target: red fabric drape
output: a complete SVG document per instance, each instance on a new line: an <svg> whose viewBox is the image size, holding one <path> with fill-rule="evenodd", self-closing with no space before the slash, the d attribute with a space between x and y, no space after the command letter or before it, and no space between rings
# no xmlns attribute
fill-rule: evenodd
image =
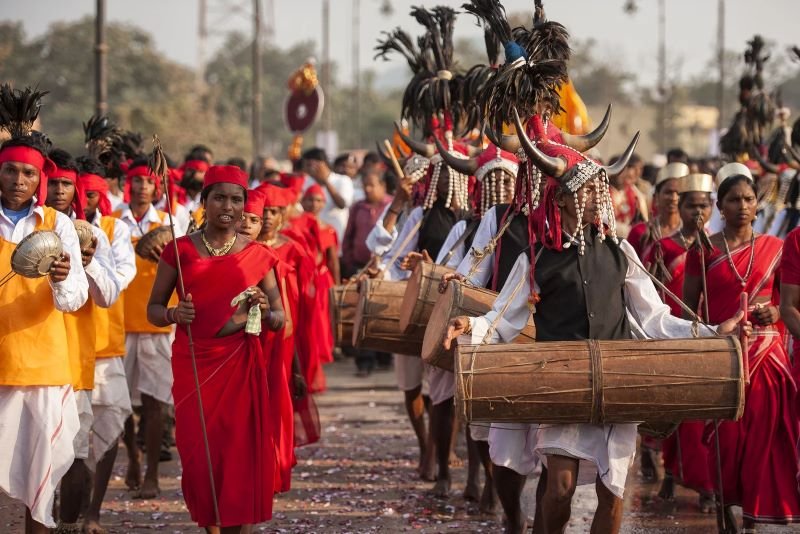
<svg viewBox="0 0 800 534"><path fill-rule="evenodd" d="M206 424L222 526L259 523L271 518L273 492L276 484L278 464L277 444L280 440L276 420L281 418L280 399L288 395L288 385L275 370L269 368L270 342L266 331L260 336L249 335L241 331L229 336L214 337L232 316L231 300L246 288L258 284L279 260L269 248L253 242L236 254L207 258L201 258L189 237L182 237L178 242L187 294L191 294L196 310L196 318L192 325L195 355L203 400L203 416ZM200 427L200 416L194 383L186 327L178 326L173 347L172 363L174 376L173 392L176 414L176 442L182 465L182 491L192 519L203 527L215 524L206 459ZM174 248L170 242L162 257L167 264L175 266ZM224 284L208 283L214 280L225 280Z"/></svg>

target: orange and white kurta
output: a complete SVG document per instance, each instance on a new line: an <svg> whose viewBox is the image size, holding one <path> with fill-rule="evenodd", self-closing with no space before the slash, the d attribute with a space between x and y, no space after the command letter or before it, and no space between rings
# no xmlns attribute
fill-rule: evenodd
<svg viewBox="0 0 800 534"><path fill-rule="evenodd" d="M33 519L49 527L55 526L52 516L54 494L58 483L74 460L73 440L78 432L79 424L63 313L77 311L87 301L88 283L82 264L77 234L69 218L48 207L36 206L34 200L25 216L14 224L0 203L0 264L7 270L14 249L22 239L36 230L52 230L59 235L65 252L71 257L71 270L63 282L53 283L48 276L29 280L18 275L0 288L0 447L5 453L0 455L0 489L29 508Z"/></svg>

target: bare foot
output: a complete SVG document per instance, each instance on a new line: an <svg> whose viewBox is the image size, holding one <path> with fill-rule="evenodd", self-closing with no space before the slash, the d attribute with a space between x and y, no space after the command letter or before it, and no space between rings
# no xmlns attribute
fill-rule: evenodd
<svg viewBox="0 0 800 534"><path fill-rule="evenodd" d="M133 491L138 490L141 486L141 466L138 460L134 461L129 460L128 465L125 483L129 490Z"/></svg>
<svg viewBox="0 0 800 534"><path fill-rule="evenodd" d="M494 485L491 481L486 482L484 485L480 501L480 510L481 514L490 515L494 516L497 510L498 498Z"/></svg>
<svg viewBox="0 0 800 534"><path fill-rule="evenodd" d="M452 467L461 467L465 464L464 463L463 459L458 456L455 452L451 451L450 455L449 456L449 466Z"/></svg>
<svg viewBox="0 0 800 534"><path fill-rule="evenodd" d="M715 500L713 494L700 494L699 499L699 505L701 513L706 514L711 514L715 512L716 506Z"/></svg>
<svg viewBox="0 0 800 534"><path fill-rule="evenodd" d="M468 479L464 491L463 496L466 501L477 502L480 497L479 492L480 494L479 486L477 480L472 480Z"/></svg>
<svg viewBox="0 0 800 534"><path fill-rule="evenodd" d="M436 481L436 469L435 460L431 447L430 449L420 453L420 459L418 468L418 472L421 480L426 481Z"/></svg>
<svg viewBox="0 0 800 534"><path fill-rule="evenodd" d="M156 498L160 494L160 490L157 481L153 481L145 479L142 485L140 491L133 498L140 499L151 499Z"/></svg>
<svg viewBox="0 0 800 534"><path fill-rule="evenodd" d="M108 532L100 525L99 521L86 519L83 526L83 530L84 534L105 534Z"/></svg>
<svg viewBox="0 0 800 534"><path fill-rule="evenodd" d="M658 493L658 497L665 500L670 501L674 500L674 485L675 487L674 478L670 475L665 475L659 492Z"/></svg>
<svg viewBox="0 0 800 534"><path fill-rule="evenodd" d="M448 498L450 491L451 482L449 478L445 479L441 479L437 480L434 486L432 491L434 496L440 498Z"/></svg>

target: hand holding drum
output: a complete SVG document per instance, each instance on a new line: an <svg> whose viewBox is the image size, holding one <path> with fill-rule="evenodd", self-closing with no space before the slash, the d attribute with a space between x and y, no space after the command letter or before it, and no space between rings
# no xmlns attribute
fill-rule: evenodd
<svg viewBox="0 0 800 534"><path fill-rule="evenodd" d="M422 253L416 252L409 252L403 260L401 261L400 266L401 269L406 270L413 271L420 262L425 262L432 263L433 261L429 254L428 254L427 250L423 250Z"/></svg>
<svg viewBox="0 0 800 534"><path fill-rule="evenodd" d="M469 317L463 316L459 316L451 319L448 325L447 334L443 343L445 350L449 350L451 346L452 341L456 339L460 336L470 332L470 322Z"/></svg>
<svg viewBox="0 0 800 534"><path fill-rule="evenodd" d="M462 282L467 278L462 274L457 272L453 272L444 274L438 288L440 294L444 294L447 288L449 281L453 280L457 280Z"/></svg>

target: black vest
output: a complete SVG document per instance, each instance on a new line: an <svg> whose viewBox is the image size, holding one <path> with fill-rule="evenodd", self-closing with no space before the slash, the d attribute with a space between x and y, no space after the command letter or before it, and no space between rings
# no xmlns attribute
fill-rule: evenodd
<svg viewBox="0 0 800 534"><path fill-rule="evenodd" d="M499 259L497 272L492 274L487 287L498 292L502 289L518 257L522 253L529 250L528 217L521 212L514 216L510 225L501 238L496 251L499 255ZM496 227L499 231L502 226L502 219L510 204L500 204L495 206Z"/></svg>
<svg viewBox="0 0 800 534"><path fill-rule="evenodd" d="M434 203L431 208L424 212L422 223L419 230L419 237L417 251L427 250L430 256L435 259L438 255L452 227L458 222L459 218L451 209L445 207L445 201L437 199Z"/></svg>
<svg viewBox="0 0 800 534"><path fill-rule="evenodd" d="M576 245L562 251L546 249L542 251L535 265L535 279L539 287L541 300L536 306L535 321L537 341L557 341L587 339L607 340L631 338L631 329L627 318L624 297L624 286L628 262L624 254L610 238L603 241L588 236L584 256L579 255Z"/></svg>

